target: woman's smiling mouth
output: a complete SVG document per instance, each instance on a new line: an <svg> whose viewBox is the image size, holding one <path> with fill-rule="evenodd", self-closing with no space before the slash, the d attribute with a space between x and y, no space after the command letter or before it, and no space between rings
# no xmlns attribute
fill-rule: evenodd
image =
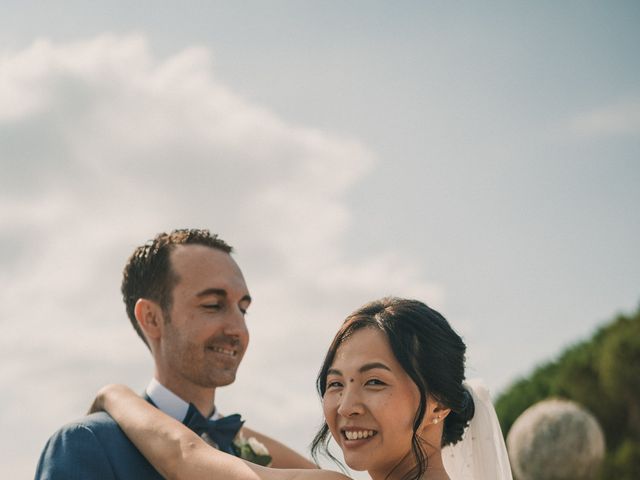
<svg viewBox="0 0 640 480"><path fill-rule="evenodd" d="M352 429L346 430L342 430L343 438L350 441L358 440L362 440L370 438L376 435L377 431L373 430L361 429Z"/></svg>

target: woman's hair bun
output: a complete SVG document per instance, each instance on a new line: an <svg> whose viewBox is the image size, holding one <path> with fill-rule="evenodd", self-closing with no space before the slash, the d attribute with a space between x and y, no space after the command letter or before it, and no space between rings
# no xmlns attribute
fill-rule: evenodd
<svg viewBox="0 0 640 480"><path fill-rule="evenodd" d="M464 391L460 408L457 412L452 409L445 419L442 440L442 446L452 445L461 440L464 431L473 417L475 412L475 405L472 397L467 389L463 389Z"/></svg>

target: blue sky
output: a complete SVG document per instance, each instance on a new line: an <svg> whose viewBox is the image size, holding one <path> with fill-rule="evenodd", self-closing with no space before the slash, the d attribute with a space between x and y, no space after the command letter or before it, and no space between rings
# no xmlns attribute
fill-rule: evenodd
<svg viewBox="0 0 640 480"><path fill-rule="evenodd" d="M0 311L6 334L0 341L3 387L0 394L0 430L17 432L0 441L1 468L14 478L30 477L44 440L61 424L81 414L101 384L118 381L143 389L151 373L151 361L127 322L118 292L121 269L132 248L159 232L179 226L206 226L233 243L255 301L250 315L252 343L236 384L218 396L223 411L240 410L253 425L305 451L320 414L312 383L324 351L341 318L365 301L386 294L418 297L440 309L469 343L469 376L483 377L496 392L572 343L585 338L616 313L636 309L640 299L640 214L640 68L637 2L392 2L282 2L92 2L4 2L0 10Z"/></svg>

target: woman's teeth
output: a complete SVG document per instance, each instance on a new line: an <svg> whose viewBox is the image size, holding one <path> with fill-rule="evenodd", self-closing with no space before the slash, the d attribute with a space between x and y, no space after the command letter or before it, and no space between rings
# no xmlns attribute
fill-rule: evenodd
<svg viewBox="0 0 640 480"><path fill-rule="evenodd" d="M372 430L362 430L360 431L344 431L344 435L348 440L352 440L365 439L375 435L376 432Z"/></svg>

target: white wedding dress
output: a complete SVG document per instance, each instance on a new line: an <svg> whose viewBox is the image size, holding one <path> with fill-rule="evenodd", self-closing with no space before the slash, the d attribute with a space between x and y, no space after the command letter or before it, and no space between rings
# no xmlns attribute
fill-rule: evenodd
<svg viewBox="0 0 640 480"><path fill-rule="evenodd" d="M496 413L486 386L479 380L466 381L464 385L471 394L475 405L475 413L461 440L453 446L448 446L442 449L442 456L445 469L452 480L512 480L512 475L506 448Z"/></svg>

